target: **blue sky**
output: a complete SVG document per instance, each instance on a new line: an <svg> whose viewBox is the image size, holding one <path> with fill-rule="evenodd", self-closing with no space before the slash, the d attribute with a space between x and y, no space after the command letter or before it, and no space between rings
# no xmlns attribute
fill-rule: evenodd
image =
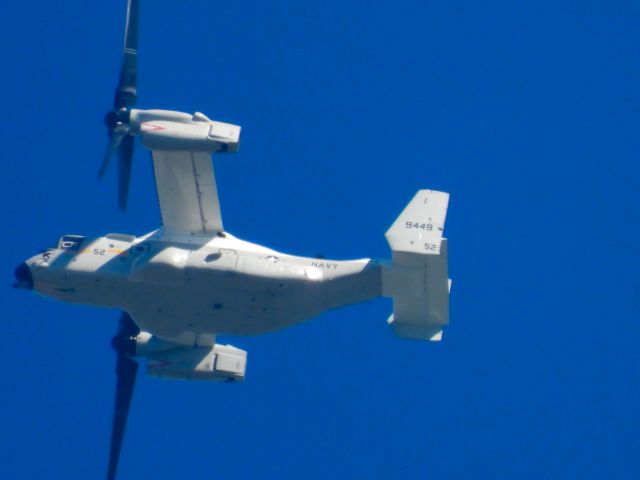
<svg viewBox="0 0 640 480"><path fill-rule="evenodd" d="M138 107L201 111L215 119L243 125L241 151L215 161L225 227L234 235L290 253L341 258L389 256L383 234L417 189L427 187L452 193L446 233L450 239L451 323L440 345L396 340L385 323L392 304L386 299L334 311L288 330L260 337L221 339L249 351L247 381L238 385L174 382L138 377L118 478L280 478L637 478L640 472L638 251L638 87L639 82L637 2L392 2L188 1L158 0L142 4ZM114 355L108 343L116 328L117 312L67 305L10 288L15 265L65 234L145 233L160 225L148 152L137 146L128 213L117 211L114 171L99 185L94 181L107 140L102 118L111 105L121 54L125 0L114 2L9 2L0 21L4 123L0 135L4 148L2 266L4 274L2 337L3 387L0 391L0 478L101 478L106 467L114 384Z"/></svg>

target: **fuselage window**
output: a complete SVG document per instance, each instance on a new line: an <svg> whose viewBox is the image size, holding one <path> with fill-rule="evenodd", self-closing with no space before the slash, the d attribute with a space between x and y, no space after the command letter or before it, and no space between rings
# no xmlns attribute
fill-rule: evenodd
<svg viewBox="0 0 640 480"><path fill-rule="evenodd" d="M66 235L61 238L59 242L59 248L67 250L79 250L85 238L80 236L72 235Z"/></svg>
<svg viewBox="0 0 640 480"><path fill-rule="evenodd" d="M205 257L204 261L208 263L211 262L218 260L222 255L221 253L217 252L218 253L213 253L209 254Z"/></svg>
<svg viewBox="0 0 640 480"><path fill-rule="evenodd" d="M150 246L149 244L138 244L131 248L131 252L135 255L141 255L145 253L149 250Z"/></svg>

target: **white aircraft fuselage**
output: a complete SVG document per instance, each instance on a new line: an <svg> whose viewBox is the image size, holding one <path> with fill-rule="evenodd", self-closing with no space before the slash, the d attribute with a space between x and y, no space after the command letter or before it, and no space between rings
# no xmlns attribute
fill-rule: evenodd
<svg viewBox="0 0 640 480"><path fill-rule="evenodd" d="M124 310L135 318L141 329L165 340L184 345L211 345L214 334L251 335L274 331L308 319L330 309L374 298L382 294L382 263L368 259L342 261L292 256L238 239L227 233L212 236L166 236L160 230L138 238L126 235L112 234L95 238L72 236L62 237L56 248L46 250L27 261L32 287L38 293L67 302Z"/></svg>

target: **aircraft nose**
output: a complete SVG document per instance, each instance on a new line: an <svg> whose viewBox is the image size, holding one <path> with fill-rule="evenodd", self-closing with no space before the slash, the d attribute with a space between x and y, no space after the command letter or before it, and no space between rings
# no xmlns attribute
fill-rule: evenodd
<svg viewBox="0 0 640 480"><path fill-rule="evenodd" d="M15 276L17 281L14 285L15 288L33 289L33 279L31 271L27 264L23 262L15 270Z"/></svg>

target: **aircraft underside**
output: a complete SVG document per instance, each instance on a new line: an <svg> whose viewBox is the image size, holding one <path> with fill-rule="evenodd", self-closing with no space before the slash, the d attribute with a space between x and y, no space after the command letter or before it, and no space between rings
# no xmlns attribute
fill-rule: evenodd
<svg viewBox="0 0 640 480"><path fill-rule="evenodd" d="M218 245L231 246L222 240L210 246L184 248L169 242L143 241L136 244L114 245L114 238L84 239L78 237L76 241L83 243L60 251L47 253L48 261L36 258L30 263L36 277L35 289L41 293L67 302L124 310L130 314L141 329L159 337L182 344L192 344L202 335L254 335L278 330L303 321L330 309L374 298L382 294L382 266L377 261L365 260L340 261L290 256L271 251L244 252Z"/></svg>

